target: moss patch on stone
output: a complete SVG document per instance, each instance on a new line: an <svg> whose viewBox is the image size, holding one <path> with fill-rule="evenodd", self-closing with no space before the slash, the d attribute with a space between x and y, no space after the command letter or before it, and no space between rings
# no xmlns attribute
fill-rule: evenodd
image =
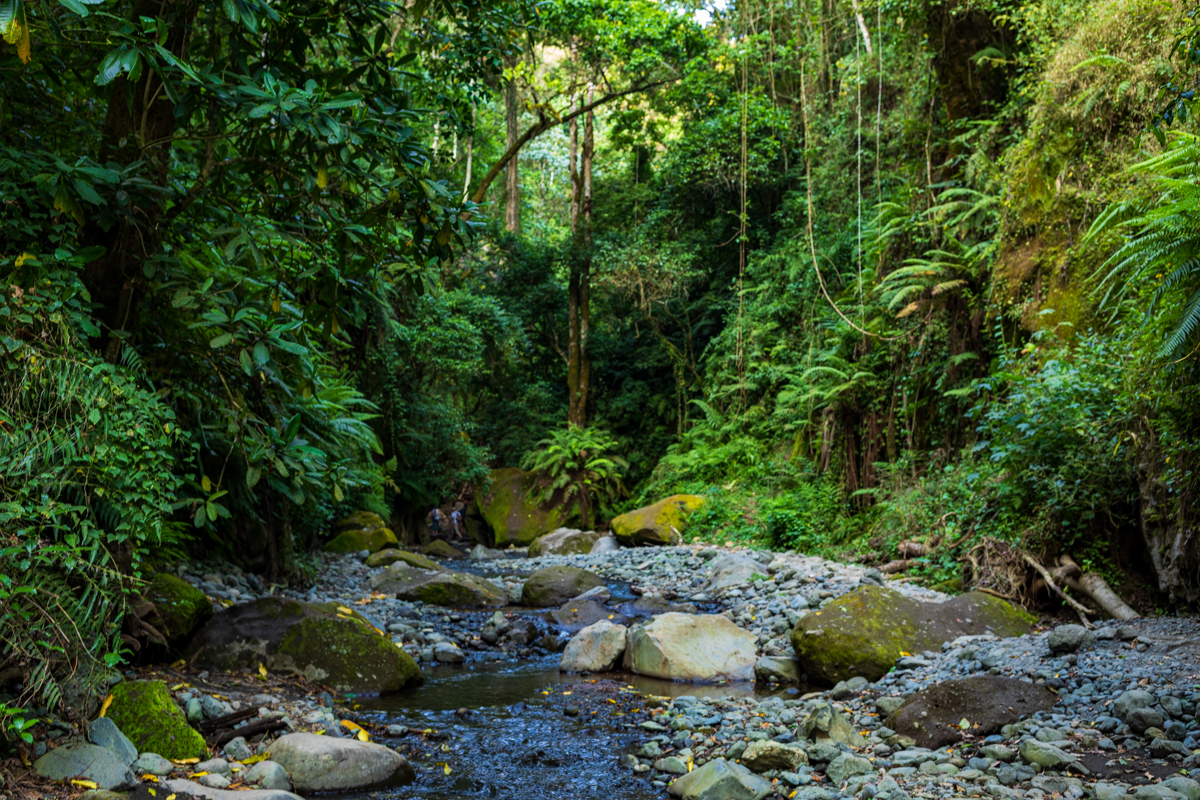
<svg viewBox="0 0 1200 800"><path fill-rule="evenodd" d="M195 657L197 665L220 669L255 668L262 662L269 670L284 672L300 671L311 681L326 683L341 691L365 693L390 693L421 676L413 659L351 607L336 603L312 604L275 597L270 597L232 607L216 614L192 640L184 657Z"/></svg>
<svg viewBox="0 0 1200 800"><path fill-rule="evenodd" d="M1029 631L1035 619L1000 599L978 592L964 594L943 603L921 602L884 587L865 586L836 600L821 610L808 614L799 620L791 635L797 659L810 682L830 684L859 675L873 681L886 674L902 654L940 649L942 643L964 635L991 633L1003 637L1017 636Z"/></svg>
<svg viewBox="0 0 1200 800"><path fill-rule="evenodd" d="M166 683L159 681L130 681L117 684L112 690L113 699L107 714L140 752L152 752L174 760L193 758L206 759L209 752L202 736L187 723L186 717L170 696Z"/></svg>
<svg viewBox="0 0 1200 800"><path fill-rule="evenodd" d="M387 528L386 522L377 514L369 511L359 510L334 523L333 527L335 531L346 530L373 530Z"/></svg>
<svg viewBox="0 0 1200 800"><path fill-rule="evenodd" d="M170 640L184 639L213 614L212 602L200 590L176 576L165 573L156 573L142 594L155 605L155 618L151 623Z"/></svg>
<svg viewBox="0 0 1200 800"><path fill-rule="evenodd" d="M423 553L428 556L447 559L461 559L467 557L464 553L454 547L444 540L433 540L423 548Z"/></svg>
<svg viewBox="0 0 1200 800"><path fill-rule="evenodd" d="M370 585L373 590L394 593L397 598L403 600L418 600L430 604L451 607L497 607L506 604L507 598L502 589L491 582L473 575L446 570L433 571L416 569L398 562L372 578Z"/></svg>
<svg viewBox="0 0 1200 800"><path fill-rule="evenodd" d="M324 550L333 553L348 553L368 550L373 553L385 548L398 546L399 542L396 536L389 528L376 528L374 529L354 529L344 531L325 545Z"/></svg>
<svg viewBox="0 0 1200 800"><path fill-rule="evenodd" d="M531 474L518 468L504 468L491 472L491 487L488 494L476 494L476 503L480 512L493 531L497 548L513 545L525 547L541 536L561 526L563 520L563 510L557 507L542 507L530 500Z"/></svg>
<svg viewBox="0 0 1200 800"><path fill-rule="evenodd" d="M441 570L441 566L426 556L403 550L388 548L375 553L367 559L366 565L372 568L389 566L395 563L404 563L420 569L433 570Z"/></svg>
<svg viewBox="0 0 1200 800"><path fill-rule="evenodd" d="M694 495L674 495L651 505L621 515L611 520L610 526L614 536L625 546L650 545L668 545L676 542L679 536L686 528L691 514L706 502L703 497Z"/></svg>
<svg viewBox="0 0 1200 800"><path fill-rule="evenodd" d="M290 628L276 649L272 662L279 664L289 660L299 667L309 679L327 683L342 691L363 691L384 694L398 691L407 684L422 679L420 669L411 657L388 638L371 632L360 621L335 617L308 617Z"/></svg>

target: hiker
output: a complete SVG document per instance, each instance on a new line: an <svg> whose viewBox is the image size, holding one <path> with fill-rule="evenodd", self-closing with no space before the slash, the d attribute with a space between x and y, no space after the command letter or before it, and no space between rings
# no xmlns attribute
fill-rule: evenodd
<svg viewBox="0 0 1200 800"><path fill-rule="evenodd" d="M464 538L464 532L462 526L462 516L459 510L455 509L451 512L452 533L456 539L460 539Z"/></svg>
<svg viewBox="0 0 1200 800"><path fill-rule="evenodd" d="M439 509L435 506L431 511L429 516L430 522L430 530L431 538L437 538L439 534L441 518Z"/></svg>

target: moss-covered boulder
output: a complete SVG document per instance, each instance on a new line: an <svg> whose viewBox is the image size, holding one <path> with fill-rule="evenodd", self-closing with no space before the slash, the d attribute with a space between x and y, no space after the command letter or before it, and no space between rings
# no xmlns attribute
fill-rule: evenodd
<svg viewBox="0 0 1200 800"><path fill-rule="evenodd" d="M153 576L142 595L155 605L155 610L148 621L170 641L177 642L187 637L214 613L212 603L201 591L186 581L167 573L158 573Z"/></svg>
<svg viewBox="0 0 1200 800"><path fill-rule="evenodd" d="M980 592L970 592L941 603L918 601L885 587L865 586L836 600L820 610L802 617L792 631L791 638L797 659L810 682L830 685L859 675L873 681L885 675L903 654L940 649L942 644L963 635L994 634L1001 637L1019 636L1029 631L1035 619L1002 600Z"/></svg>
<svg viewBox="0 0 1200 800"><path fill-rule="evenodd" d="M626 546L657 545L669 545L678 542L680 534L686 529L688 520L692 513L705 503L704 498L696 495L674 495L651 505L621 515L611 520L610 525L613 534L620 543Z"/></svg>
<svg viewBox="0 0 1200 800"><path fill-rule="evenodd" d="M482 578L470 574L441 569L435 570L417 569L402 563L396 563L371 578L371 590L394 594L400 600L415 600L434 605L461 608L484 607L498 607L506 604L508 598L502 588Z"/></svg>
<svg viewBox="0 0 1200 800"><path fill-rule="evenodd" d="M463 559L468 558L466 554L444 540L435 539L422 548L422 552L427 556L434 558L451 559Z"/></svg>
<svg viewBox="0 0 1200 800"><path fill-rule="evenodd" d="M495 547L500 548L512 545L527 546L539 537L559 527L565 521L562 509L558 507L538 505L531 498L534 480L531 474L518 468L507 468L492 471L491 476L491 486L488 494L476 494L476 503L481 514L493 531Z"/></svg>
<svg viewBox="0 0 1200 800"><path fill-rule="evenodd" d="M918 746L934 749L948 746L963 739L960 722L965 718L969 723L971 736L986 736L1039 711L1049 711L1059 700L1058 696L1045 687L1007 677L984 675L945 681L925 688L911 696L887 718L887 726L900 734L913 738Z"/></svg>
<svg viewBox="0 0 1200 800"><path fill-rule="evenodd" d="M443 568L431 559L423 555L393 548L387 548L371 555L366 561L366 565L372 568L389 566L395 563L403 563L416 568L430 570L439 570Z"/></svg>
<svg viewBox="0 0 1200 800"><path fill-rule="evenodd" d="M340 691L386 694L397 691L409 683L421 680L421 672L411 657L350 608L331 603L318 605L276 596L230 607L215 615L190 643L185 656L194 657L197 665L220 669L257 668L260 663L275 672L299 672L312 682L327 684Z"/></svg>
<svg viewBox="0 0 1200 800"><path fill-rule="evenodd" d="M386 548L398 546L399 542L396 536L390 529L384 528L370 530L351 530L342 532L324 546L325 552L340 553L350 553L367 550L373 553Z"/></svg>
<svg viewBox="0 0 1200 800"><path fill-rule="evenodd" d="M603 579L590 571L570 566L554 566L534 571L525 582L522 592L522 604L529 607L544 608L559 606L593 588L605 585Z"/></svg>
<svg viewBox="0 0 1200 800"><path fill-rule="evenodd" d="M551 555L562 555L589 554L595 544L600 539L600 534L593 532L585 532L577 529L559 528L535 540L529 547L529 557L536 557Z"/></svg>
<svg viewBox="0 0 1200 800"><path fill-rule="evenodd" d="M165 683L161 681L127 681L116 684L112 690L113 700L106 714L140 752L152 752L173 760L193 758L206 760L208 751L203 737L189 725L183 713L171 696Z"/></svg>

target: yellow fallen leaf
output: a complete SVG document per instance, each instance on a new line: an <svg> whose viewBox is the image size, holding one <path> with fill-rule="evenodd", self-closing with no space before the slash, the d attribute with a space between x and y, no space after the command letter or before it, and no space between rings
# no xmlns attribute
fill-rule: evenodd
<svg viewBox="0 0 1200 800"><path fill-rule="evenodd" d="M259 763L269 758L270 754L271 753L267 752L262 754L252 756L246 759L242 760L242 764L247 766Z"/></svg>
<svg viewBox="0 0 1200 800"><path fill-rule="evenodd" d="M156 791L152 788L148 788L147 791L152 797L156 795Z"/></svg>
<svg viewBox="0 0 1200 800"><path fill-rule="evenodd" d="M101 708L99 712L99 717L105 717L106 714L113 701L113 696L110 692L103 700Z"/></svg>
<svg viewBox="0 0 1200 800"><path fill-rule="evenodd" d="M204 776L210 774L206 771L199 772L188 774L188 778L195 778Z"/></svg>
<svg viewBox="0 0 1200 800"><path fill-rule="evenodd" d="M72 779L70 783L84 788L93 789L98 789L98 784L95 782L90 780Z"/></svg>
<svg viewBox="0 0 1200 800"><path fill-rule="evenodd" d="M198 764L200 760L194 757L193 758L181 759L173 759L172 762L173 763L181 765Z"/></svg>
<svg viewBox="0 0 1200 800"><path fill-rule="evenodd" d="M563 694L563 696L569 696L573 694L573 692L571 691L565 691L561 694Z"/></svg>
<svg viewBox="0 0 1200 800"><path fill-rule="evenodd" d="M338 606L337 611L347 615L353 615L353 611L347 607L343 606Z"/></svg>
<svg viewBox="0 0 1200 800"><path fill-rule="evenodd" d="M174 692L186 686L187 684L181 682L171 687L170 691Z"/></svg>
<svg viewBox="0 0 1200 800"><path fill-rule="evenodd" d="M261 676L266 677L268 674L267 670L264 665L260 663L258 671Z"/></svg>
<svg viewBox="0 0 1200 800"><path fill-rule="evenodd" d="M165 799L168 800L176 800L176 794L171 794Z"/></svg>
<svg viewBox="0 0 1200 800"><path fill-rule="evenodd" d="M323 735L325 734L325 730L326 729L322 728L316 731L316 735Z"/></svg>
<svg viewBox="0 0 1200 800"><path fill-rule="evenodd" d="M187 662L183 659L180 659L169 665L173 668L177 668L181 667L186 666Z"/></svg>
<svg viewBox="0 0 1200 800"><path fill-rule="evenodd" d="M341 720L341 726L354 731L362 730L361 726L354 722L350 720Z"/></svg>
<svg viewBox="0 0 1200 800"><path fill-rule="evenodd" d="M447 764L443 764L443 766L444 774L448 775L452 773L451 767Z"/></svg>
<svg viewBox="0 0 1200 800"><path fill-rule="evenodd" d="M158 777L152 774L148 773L141 776L142 780L156 783L159 782Z"/></svg>
<svg viewBox="0 0 1200 800"><path fill-rule="evenodd" d="M368 732L364 730L357 731L357 737L359 741L367 742L371 741Z"/></svg>

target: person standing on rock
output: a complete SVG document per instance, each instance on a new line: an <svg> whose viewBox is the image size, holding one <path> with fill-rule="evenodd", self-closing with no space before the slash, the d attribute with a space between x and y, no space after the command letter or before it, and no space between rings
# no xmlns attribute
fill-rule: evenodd
<svg viewBox="0 0 1200 800"><path fill-rule="evenodd" d="M430 532L431 538L437 538L440 531L440 523L441 519L439 509L435 506L431 511L429 516L430 524Z"/></svg>
<svg viewBox="0 0 1200 800"><path fill-rule="evenodd" d="M462 526L462 516L459 510L455 509L450 513L452 534L456 539L460 539L464 538L464 534Z"/></svg>

